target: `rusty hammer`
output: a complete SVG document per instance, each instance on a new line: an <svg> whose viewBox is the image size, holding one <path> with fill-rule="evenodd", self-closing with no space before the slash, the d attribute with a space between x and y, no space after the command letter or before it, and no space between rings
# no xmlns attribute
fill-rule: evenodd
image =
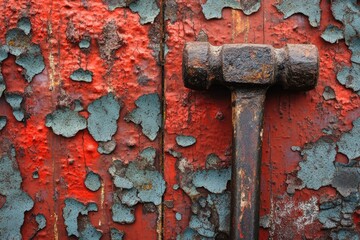
<svg viewBox="0 0 360 240"><path fill-rule="evenodd" d="M319 62L318 51L315 45L295 44L289 44L277 50L270 45L248 44L228 44L221 46L213 46L206 42L193 42L186 44L183 54L183 77L184 83L187 88L198 90L205 90L214 85L226 85L232 92L233 152L231 187L231 222L230 229L231 239L246 239L251 240L258 239L259 226L260 176L263 118L264 101L267 89L272 85L279 84L285 89L296 90L310 90L316 86L319 73Z"/></svg>

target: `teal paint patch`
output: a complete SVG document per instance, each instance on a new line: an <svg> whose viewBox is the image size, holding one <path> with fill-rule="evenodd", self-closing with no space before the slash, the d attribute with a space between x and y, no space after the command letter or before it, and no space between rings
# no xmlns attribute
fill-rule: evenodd
<svg viewBox="0 0 360 240"><path fill-rule="evenodd" d="M3 60L7 59L9 51L9 47L6 45L0 45L0 64Z"/></svg>
<svg viewBox="0 0 360 240"><path fill-rule="evenodd" d="M76 70L70 75L71 80L79 82L85 82L89 83L92 82L93 73L91 71L82 69L83 68L80 68Z"/></svg>
<svg viewBox="0 0 360 240"><path fill-rule="evenodd" d="M134 12L139 14L140 18L140 23L142 24L153 23L155 19L160 12L160 10L157 4L157 1L155 0L139 0L132 2L129 6L129 8Z"/></svg>
<svg viewBox="0 0 360 240"><path fill-rule="evenodd" d="M183 233L178 235L176 238L176 240L193 240L198 238L199 237L200 237L195 230L194 230L190 228L186 228L184 232Z"/></svg>
<svg viewBox="0 0 360 240"><path fill-rule="evenodd" d="M216 154L212 153L208 155L206 159L206 169L216 169L218 165L221 161L221 160Z"/></svg>
<svg viewBox="0 0 360 240"><path fill-rule="evenodd" d="M87 173L86 178L84 183L87 188L88 189L94 192L100 189L101 185L101 178L98 174L93 172L94 171L91 171Z"/></svg>
<svg viewBox="0 0 360 240"><path fill-rule="evenodd" d="M332 180L331 186L335 188L342 196L346 197L350 195L351 193L359 191L360 179L360 168L351 165L347 165L339 163L336 163L336 171L334 176Z"/></svg>
<svg viewBox="0 0 360 240"><path fill-rule="evenodd" d="M122 163L120 160L115 160L108 170L113 179L116 189L113 196L114 204L112 207L112 212L113 220L120 223L131 223L135 221L135 217L133 213L134 209L133 208L139 203L143 203L145 210L152 212L156 211L155 205L160 205L162 202L162 197L166 188L165 182L160 172L156 170L154 165L155 153L155 149L151 148L147 148L142 151L137 159L127 164Z"/></svg>
<svg viewBox="0 0 360 240"><path fill-rule="evenodd" d="M228 181L230 181L231 177L231 169L229 168L227 169L223 169L217 170L213 169L198 171L194 174L193 180L192 180L195 187L203 187L209 191L213 193L221 193L225 191L227 186Z"/></svg>
<svg viewBox="0 0 360 240"><path fill-rule="evenodd" d="M16 56L15 63L22 67L25 71L24 72L24 76L27 81L30 82L32 81L33 77L42 72L45 68L44 59L42 55L40 47L38 44L34 44L31 40L31 35L29 34L31 30L31 24L29 18L21 18L18 23L19 28L15 28L8 30L5 36L7 46L10 54Z"/></svg>
<svg viewBox="0 0 360 240"><path fill-rule="evenodd" d="M0 96L1 98L6 89L6 84L4 80L3 76L0 71Z"/></svg>
<svg viewBox="0 0 360 240"><path fill-rule="evenodd" d="M351 61L354 63L360 64L360 37L358 38L354 38L349 44L349 48L352 52ZM359 13L360 15L360 12ZM360 25L360 22L359 23Z"/></svg>
<svg viewBox="0 0 360 240"><path fill-rule="evenodd" d="M278 11L282 12L284 15L284 19L286 19L293 15L297 13L301 13L306 16L308 17L310 24L312 27L316 27L320 26L321 11L320 6L320 0L305 0L301 1L295 0L282 0L281 2L275 5Z"/></svg>
<svg viewBox="0 0 360 240"><path fill-rule="evenodd" d="M348 197L340 198L336 198L330 201L325 202L320 205L320 211L318 216L318 220L322 223L322 227L326 229L330 229L342 227L350 228L355 227L352 216L355 210L360 207L360 192L350 194Z"/></svg>
<svg viewBox="0 0 360 240"><path fill-rule="evenodd" d="M184 147L188 147L194 145L196 142L196 138L192 136L191 136L180 135L176 136L176 141L179 146Z"/></svg>
<svg viewBox="0 0 360 240"><path fill-rule="evenodd" d="M244 14L249 15L253 13L258 11L260 7L260 0L228 0L207 0L205 4L202 4L202 11L206 19L214 19L214 18L218 19L222 18L222 12L223 8L227 8L228 7L234 9L238 9L243 10Z"/></svg>
<svg viewBox="0 0 360 240"><path fill-rule="evenodd" d="M218 227L218 231L229 233L230 219L230 208L231 196L230 192L227 191L222 194L209 194L207 200L210 204L214 206L216 210L216 214L218 221L217 223Z"/></svg>
<svg viewBox="0 0 360 240"><path fill-rule="evenodd" d="M336 97L334 89L329 86L326 86L324 89L323 93L322 95L325 101L336 99Z"/></svg>
<svg viewBox="0 0 360 240"><path fill-rule="evenodd" d="M329 185L334 177L335 172L335 168L334 164L336 153L336 144L329 140L320 139L309 147L302 150L301 154L304 156L304 161L299 163L300 169L297 175L298 178L301 179L305 187L316 190L323 186Z"/></svg>
<svg viewBox="0 0 360 240"><path fill-rule="evenodd" d="M175 215L175 219L178 221L181 221L182 219L182 214L177 212Z"/></svg>
<svg viewBox="0 0 360 240"><path fill-rule="evenodd" d="M23 121L24 121L25 116L24 109L23 111L21 104L22 106L23 100L24 100L22 95L15 93L6 93L5 95L5 99L6 101L11 107L13 111L13 114L16 120L20 122Z"/></svg>
<svg viewBox="0 0 360 240"><path fill-rule="evenodd" d="M140 200L137 195L138 192L136 188L132 188L128 190L126 189L124 189L120 194L121 198L121 202L129 207L132 207L136 205Z"/></svg>
<svg viewBox="0 0 360 240"><path fill-rule="evenodd" d="M152 166L154 166L155 162L156 154L156 150L154 148L150 147L146 148L139 154L138 161L143 167Z"/></svg>
<svg viewBox="0 0 360 240"><path fill-rule="evenodd" d="M81 40L78 45L80 49L85 50L89 48L90 48L91 43L91 39L89 38L85 38Z"/></svg>
<svg viewBox="0 0 360 240"><path fill-rule="evenodd" d="M348 157L349 160L354 160L360 157L360 140L359 142L360 136L360 118L356 119L358 120L353 121L353 126L352 130L348 132L343 134L337 144L338 148L338 151L344 154Z"/></svg>
<svg viewBox="0 0 360 240"><path fill-rule="evenodd" d="M31 31L31 23L29 19L30 18L24 17L23 17L19 19L17 23L17 28L18 28L24 31L24 32L27 36Z"/></svg>
<svg viewBox="0 0 360 240"><path fill-rule="evenodd" d="M125 224L129 224L135 222L134 209L123 204L119 202L115 202L112 207L112 218L114 222Z"/></svg>
<svg viewBox="0 0 360 240"><path fill-rule="evenodd" d="M157 136L158 132L161 127L162 123L161 118L161 107L160 100L158 94L155 93L143 95L136 100L134 104L138 107L125 117L125 119L127 122L131 121L136 124L140 124L142 127L142 131L152 142Z"/></svg>
<svg viewBox="0 0 360 240"><path fill-rule="evenodd" d="M47 221L46 220L45 216L42 214L37 214L35 217L35 219L38 225L38 231L44 229L46 226Z"/></svg>
<svg viewBox="0 0 360 240"><path fill-rule="evenodd" d="M22 239L21 228L24 222L24 217L25 213L33 208L34 202L26 192L22 191L21 186L22 180L16 159L16 154L14 148L10 148L8 154L1 157L0 162L0 194L6 198L4 205L0 209L0 239Z"/></svg>
<svg viewBox="0 0 360 240"><path fill-rule="evenodd" d="M115 228L111 228L110 232L111 240L123 240L124 236L124 232L120 231L119 230Z"/></svg>
<svg viewBox="0 0 360 240"><path fill-rule="evenodd" d="M88 217L87 216L89 212L98 211L97 205L94 203L90 203L86 205L72 198L66 198L65 201L65 206L63 210L63 215L65 222L67 232L68 236L75 236L81 239L100 239L101 235L102 235L100 231L96 230L88 221ZM91 238L88 237L91 236Z"/></svg>
<svg viewBox="0 0 360 240"><path fill-rule="evenodd" d="M354 231L355 230L349 229L340 229L342 230L334 231L330 234L331 239L334 240L360 240L360 236L359 233Z"/></svg>
<svg viewBox="0 0 360 240"><path fill-rule="evenodd" d="M352 64L352 66L350 67L345 67L340 71L338 72L337 77L338 82L343 85L347 88L351 89L356 92L360 95L360 65L356 64Z"/></svg>
<svg viewBox="0 0 360 240"><path fill-rule="evenodd" d="M7 123L7 117L5 116L0 116L0 131L5 128L5 127Z"/></svg>
<svg viewBox="0 0 360 240"><path fill-rule="evenodd" d="M31 82L34 77L35 76L41 73L45 68L44 59L39 49L39 52L27 52L23 53L19 56L16 58L15 63L24 68L25 70L24 76L27 81Z"/></svg>
<svg viewBox="0 0 360 240"><path fill-rule="evenodd" d="M117 132L117 121L119 117L119 113L121 108L121 106L112 93L108 93L110 94L105 95L91 103L88 107L88 111L90 114L88 120L88 128L89 132L96 141L106 142L111 140L113 135Z"/></svg>
<svg viewBox="0 0 360 240"><path fill-rule="evenodd" d="M39 174L38 170L35 170L32 174L33 179L38 179L39 178Z"/></svg>
<svg viewBox="0 0 360 240"><path fill-rule="evenodd" d="M115 150L116 146L116 142L113 138L112 140L105 142L99 142L98 145L99 143L97 151L101 154L107 154L107 155L112 153Z"/></svg>
<svg viewBox="0 0 360 240"><path fill-rule="evenodd" d="M74 136L80 131L86 128L86 119L77 112L69 109L70 108L64 107L66 108L61 108L54 111L46 116L45 125L50 128L52 128L53 132L57 135L60 135L69 138Z"/></svg>
<svg viewBox="0 0 360 240"><path fill-rule="evenodd" d="M336 26L329 24L331 25L328 25L324 32L321 34L321 38L328 42L333 43L335 43L342 39L344 39L343 31L339 28Z"/></svg>

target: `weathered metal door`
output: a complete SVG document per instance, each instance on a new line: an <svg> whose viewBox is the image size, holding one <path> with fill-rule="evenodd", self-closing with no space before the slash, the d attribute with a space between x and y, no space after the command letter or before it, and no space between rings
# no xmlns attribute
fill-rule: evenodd
<svg viewBox="0 0 360 240"><path fill-rule="evenodd" d="M261 181L260 239L360 239L360 167L359 163L360 151L360 8L357 0L292 0L266 1L206 0L192 1L170 0L65 0L19 1L1 1L0 96L0 239L229 239L231 158L232 154L232 131L230 91L218 87L206 92L188 90L183 86L181 61L184 44L190 41L207 41L214 45L229 43L266 43L280 48L289 43L311 43L318 47L320 55L320 77L317 89L304 93L290 93L272 87L267 95L264 117Z"/></svg>

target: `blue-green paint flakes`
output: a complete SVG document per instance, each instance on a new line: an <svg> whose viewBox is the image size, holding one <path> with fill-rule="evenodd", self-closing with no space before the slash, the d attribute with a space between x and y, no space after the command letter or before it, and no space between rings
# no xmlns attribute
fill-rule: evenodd
<svg viewBox="0 0 360 240"><path fill-rule="evenodd" d="M181 221L182 219L182 214L178 212L175 214L175 218L177 221Z"/></svg>
<svg viewBox="0 0 360 240"><path fill-rule="evenodd" d="M347 156L349 160L354 160L360 157L360 118L359 118L353 122L353 126L352 130L348 132L343 134L337 144L338 147L338 151L346 155Z"/></svg>
<svg viewBox="0 0 360 240"><path fill-rule="evenodd" d="M64 107L66 108L62 108L58 109L51 113L46 116L46 122L45 122L47 127L51 127L53 131L56 135L60 135L69 138L74 136L81 130L85 129L86 127L86 119L77 112L69 109L70 108Z"/></svg>
<svg viewBox="0 0 360 240"><path fill-rule="evenodd" d="M176 141L179 146L184 147L188 147L194 145L196 142L196 138L192 136L181 135L177 135L179 136L176 136Z"/></svg>
<svg viewBox="0 0 360 240"><path fill-rule="evenodd" d="M346 165L347 164L336 163L336 171L334 176L332 180L331 186L335 188L342 196L346 197L350 195L351 193L359 191L360 181L360 168L358 167L352 166L352 164Z"/></svg>
<svg viewBox="0 0 360 240"><path fill-rule="evenodd" d="M124 236L124 232L120 231L119 230L115 228L111 228L110 233L111 240L123 240Z"/></svg>
<svg viewBox="0 0 360 240"><path fill-rule="evenodd" d="M92 82L93 73L91 71L82 69L83 68L80 68L76 70L70 75L71 80L79 82L85 82L89 83Z"/></svg>
<svg viewBox="0 0 360 240"><path fill-rule="evenodd" d="M101 154L110 154L115 150L116 146L116 142L113 138L112 140L105 142L99 142L98 145L99 143L97 151Z"/></svg>
<svg viewBox="0 0 360 240"><path fill-rule="evenodd" d="M321 38L328 42L333 43L335 43L342 39L344 39L343 32L341 29L336 26L332 25L329 25L321 35Z"/></svg>
<svg viewBox="0 0 360 240"><path fill-rule="evenodd" d="M305 161L299 162L300 169L297 175L299 179L301 179L305 187L316 190L323 186L329 185L331 182L335 173L335 168L334 164L336 153L336 144L330 140L325 141L324 139L320 139L309 148L307 148L302 151Z"/></svg>
<svg viewBox="0 0 360 240"><path fill-rule="evenodd" d="M0 116L0 131L5 128L5 127L7 123L7 117L5 116Z"/></svg>
<svg viewBox="0 0 360 240"><path fill-rule="evenodd" d="M142 131L152 142L156 138L159 130L161 126L161 107L160 100L158 94L154 93L152 94L147 94L142 96L137 99L135 103L138 108L135 109L125 117L125 121L131 121L136 124L140 124L142 127Z"/></svg>
<svg viewBox="0 0 360 240"><path fill-rule="evenodd" d="M337 80L343 85L347 88L351 89L356 92L360 95L360 65L358 64L352 64L352 66L350 67L344 67L342 70L338 72L337 76Z"/></svg>
<svg viewBox="0 0 360 240"><path fill-rule="evenodd" d="M24 32L27 36L31 31L31 23L29 19L30 18L24 17L23 17L19 19L17 24L17 28L18 28L24 31Z"/></svg>
<svg viewBox="0 0 360 240"><path fill-rule="evenodd" d="M4 80L3 76L0 71L0 96L1 98L3 94L6 89L6 84Z"/></svg>
<svg viewBox="0 0 360 240"><path fill-rule="evenodd" d="M38 225L38 230L41 230L45 228L46 226L47 221L46 220L45 216L42 214L37 214L35 217L35 219Z"/></svg>
<svg viewBox="0 0 360 240"><path fill-rule="evenodd" d="M112 207L112 218L114 222L121 223L125 224L123 223L129 224L134 222L135 221L134 210L132 207L128 207L125 205L119 202L115 202Z"/></svg>
<svg viewBox="0 0 360 240"><path fill-rule="evenodd" d="M320 4L320 0L305 0L301 1L295 0L282 0L281 2L276 5L275 5L278 10L284 14L284 19L285 19L297 13L301 13L307 16L308 16L310 24L313 27L317 27L320 25L321 11L319 4Z"/></svg>
<svg viewBox="0 0 360 240"><path fill-rule="evenodd" d="M31 35L29 34L31 30L31 26L29 18L21 18L18 23L19 28L15 28L8 30L5 37L7 46L10 54L16 56L15 63L22 67L25 71L24 72L24 76L27 81L31 82L34 76L41 73L45 69L44 59L42 55L40 47L38 44L34 44L31 40Z"/></svg>
<svg viewBox="0 0 360 240"><path fill-rule="evenodd" d="M85 182L84 181L86 187L90 190L94 192L100 189L101 185L101 178L98 174L93 172L94 171L91 171L87 173L86 177Z"/></svg>
<svg viewBox="0 0 360 240"><path fill-rule="evenodd" d="M30 210L33 208L34 202L26 192L22 191L21 186L22 180L16 159L15 149L10 147L8 154L1 157L0 162L0 194L6 198L4 205L0 209L0 239L22 239L21 232L21 228L24 222L24 218L25 212Z"/></svg>
<svg viewBox="0 0 360 240"><path fill-rule="evenodd" d="M88 111L90 114L88 120L88 129L93 138L97 141L105 142L111 140L113 135L117 132L117 121L119 117L119 114L121 106L112 93L110 93L98 99L91 103L88 107Z"/></svg>
<svg viewBox="0 0 360 240"><path fill-rule="evenodd" d="M209 191L213 193L221 193L225 191L227 186L228 181L231 179L231 169L229 168L227 169L223 169L217 170L213 169L198 171L194 174L193 180L192 180L195 187L203 187Z"/></svg>
<svg viewBox="0 0 360 240"><path fill-rule="evenodd" d="M81 40L78 45L80 49L85 50L89 48L90 48L91 40L90 38L85 38Z"/></svg>
<svg viewBox="0 0 360 240"><path fill-rule="evenodd" d="M133 213L135 207L138 203L142 203L146 206L154 206L150 208L156 210L155 205L160 205L162 201L162 197L165 191L166 185L161 173L156 170L154 165L155 153L155 149L151 148L147 148L142 151L137 159L126 164L119 160L115 160L108 170L113 179L116 190L114 193L114 204L112 207L112 216L114 221L121 223L131 223L135 221L135 217Z"/></svg>
<svg viewBox="0 0 360 240"><path fill-rule="evenodd" d="M214 18L218 19L222 18L222 12L223 8L225 8L229 7L234 9L238 9L243 10L244 14L249 15L253 13L258 11L260 7L260 0L239 0L207 0L206 3L202 4L202 11L206 19L214 19Z"/></svg>
<svg viewBox="0 0 360 240"><path fill-rule="evenodd" d="M13 114L16 120L19 121L19 122L24 120L25 116L24 110L23 110L21 105L22 105L24 99L22 95L15 93L6 93L5 95L5 99L6 101L11 107L13 111Z"/></svg>
<svg viewBox="0 0 360 240"><path fill-rule="evenodd" d="M153 23L156 17L160 12L160 10L157 4L157 1L155 0L139 0L130 4L129 7L132 11L139 14L140 18L140 23L143 24L149 23Z"/></svg>
<svg viewBox="0 0 360 240"><path fill-rule="evenodd" d="M81 239L100 239L101 235L101 232L94 228L89 222L87 218L79 218L79 216L87 216L89 212L99 211L95 203L90 203L86 205L72 198L66 198L65 201L65 206L63 210L63 215L68 236L75 236Z"/></svg>
<svg viewBox="0 0 360 240"><path fill-rule="evenodd" d="M323 93L322 95L325 101L336 99L336 97L334 89L329 86L326 86L324 89Z"/></svg>

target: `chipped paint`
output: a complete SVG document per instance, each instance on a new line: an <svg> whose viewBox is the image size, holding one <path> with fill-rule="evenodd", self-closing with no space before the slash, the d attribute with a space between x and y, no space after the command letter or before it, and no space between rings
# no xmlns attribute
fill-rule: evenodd
<svg viewBox="0 0 360 240"><path fill-rule="evenodd" d="M37 214L35 217L35 219L38 225L38 231L44 229L46 226L46 219L44 215L42 214Z"/></svg>
<svg viewBox="0 0 360 240"><path fill-rule="evenodd" d="M5 127L7 123L7 117L5 116L0 116L0 131L5 128Z"/></svg>
<svg viewBox="0 0 360 240"><path fill-rule="evenodd" d="M320 4L320 0L306 0L302 1L294 0L282 0L276 5L275 5L278 10L284 14L284 19L288 18L293 15L297 13L301 13L305 15L309 18L310 25L314 27L318 27L320 25L321 11L319 4Z"/></svg>
<svg viewBox="0 0 360 240"><path fill-rule="evenodd" d="M23 101L24 99L22 95L15 93L5 93L5 98L6 102L10 105L13 111L13 114L14 116L17 121L24 121L25 115L25 113L22 107Z"/></svg>
<svg viewBox="0 0 360 240"><path fill-rule="evenodd" d="M86 49L90 48L91 43L91 39L89 38L83 38L79 43L78 45L80 49L84 50L88 50Z"/></svg>
<svg viewBox="0 0 360 240"><path fill-rule="evenodd" d="M178 212L176 214L175 212L175 217L177 221L181 221L182 219L182 214Z"/></svg>
<svg viewBox="0 0 360 240"><path fill-rule="evenodd" d="M196 138L192 136L181 135L177 135L179 136L176 136L176 141L179 146L184 147L188 147L194 145L196 142Z"/></svg>
<svg viewBox="0 0 360 240"><path fill-rule="evenodd" d="M155 140L162 124L161 123L161 115L160 106L161 108L159 96L155 93L153 94L149 94L143 95L136 100L134 104L138 107L125 117L125 121L131 121L136 124L141 124L143 134L148 137L151 141Z"/></svg>
<svg viewBox="0 0 360 240"><path fill-rule="evenodd" d="M72 198L66 198L65 201L65 206L63 210L63 216L65 221L66 229L68 236L75 236L81 239L100 239L102 233L94 228L88 221L88 217L87 216L89 212L98 211L96 203L90 203L86 205Z"/></svg>
<svg viewBox="0 0 360 240"><path fill-rule="evenodd" d="M98 174L93 172L94 171L91 171L87 173L86 177L85 182L84 181L86 187L90 190L94 192L100 189L101 185L101 178Z"/></svg>
<svg viewBox="0 0 360 240"><path fill-rule="evenodd" d="M321 39L322 38L326 41L331 43L335 43L342 39L344 39L343 32L341 29L336 26L332 25L329 25L321 35Z"/></svg>
<svg viewBox="0 0 360 240"><path fill-rule="evenodd" d="M105 142L99 142L99 144L98 149L97 149L100 154L110 154L115 150L116 146L116 141L112 139L112 140Z"/></svg>
<svg viewBox="0 0 360 240"><path fill-rule="evenodd" d="M222 9L225 8L229 7L234 9L238 9L243 10L244 14L249 15L258 11L260 7L260 0L241 1L231 0L207 0L205 4L202 4L202 11L206 19L211 19L215 18L219 19L222 18Z"/></svg>
<svg viewBox="0 0 360 240"><path fill-rule="evenodd" d="M343 85L347 88L351 89L356 92L360 95L360 65L356 64L354 64L350 67L345 67L340 71L338 72L337 76L337 80Z"/></svg>
<svg viewBox="0 0 360 240"><path fill-rule="evenodd" d="M111 140L113 135L117 132L117 121L119 117L119 113L121 108L121 106L112 93L110 93L104 96L103 96L91 103L88 107L88 111L90 114L88 120L88 129L93 138L97 141L106 142Z"/></svg>
<svg viewBox="0 0 360 240"><path fill-rule="evenodd" d="M348 132L343 134L337 144L338 147L338 151L344 154L348 157L349 161L354 160L360 157L360 140L359 142L360 136L360 118L359 118L353 122L353 126L352 130Z"/></svg>
<svg viewBox="0 0 360 240"><path fill-rule="evenodd" d="M143 24L149 23L153 23L156 17L160 12L160 10L157 4L157 1L155 0L138 0L134 2L132 2L129 6L129 8L134 12L138 13L140 16L140 23Z"/></svg>
<svg viewBox="0 0 360 240"><path fill-rule="evenodd" d="M9 53L17 57L16 58L15 63L24 68L24 76L27 81L30 82L32 81L33 77L41 73L45 69L44 59L42 55L41 50L39 45L32 42L30 33L31 27L30 20L26 18L21 18L18 23L18 28L14 28L7 31L5 36L6 40L6 44L9 50Z"/></svg>
<svg viewBox="0 0 360 240"><path fill-rule="evenodd" d="M227 169L222 169L218 170L212 169L200 171L197 171L194 175L193 180L192 180L195 187L203 187L209 191L213 193L221 193L225 191L227 186L228 181L230 181L231 177L231 169L229 168Z"/></svg>
<svg viewBox="0 0 360 240"><path fill-rule="evenodd" d="M18 168L18 162L17 164L15 149L10 147L8 154L1 157L0 162L0 195L6 198L5 203L1 206L0 211L0 239L22 239L21 228L24 222L24 217L25 213L33 208L34 202L27 193L22 190L21 187L23 180Z"/></svg>
<svg viewBox="0 0 360 240"><path fill-rule="evenodd" d="M46 125L47 127L52 128L53 132L57 135L60 135L69 138L74 136L80 131L86 128L87 124L86 123L86 119L77 112L72 110L71 109L67 107L63 107L56 110L46 116Z"/></svg>
<svg viewBox="0 0 360 240"><path fill-rule="evenodd" d="M124 223L131 223L135 221L134 208L138 203L144 203L145 210L149 207L148 211L153 213L157 209L149 206L161 205L162 201L162 197L166 187L165 182L161 174L155 170L154 164L154 160L156 156L156 151L152 148L145 148L139 155L137 159L125 165L121 160L115 160L109 170L109 172L113 179L115 187L117 188L114 194L114 203L112 207L112 217L115 222Z"/></svg>
<svg viewBox="0 0 360 240"><path fill-rule="evenodd" d="M335 168L334 164L336 152L336 144L329 140L321 139L308 148L304 149L301 153L304 157L305 161L299 163L300 169L297 175L299 179L301 179L305 187L312 189L318 190L320 187L325 186L330 184L334 176L335 172Z"/></svg>
<svg viewBox="0 0 360 240"><path fill-rule="evenodd" d="M318 219L322 224L324 229L330 229L340 227L354 227L354 224L352 216L356 208L360 208L360 196L359 192L355 192L357 193L353 193L347 197L341 198L336 198L330 201L326 201L320 204L320 210Z"/></svg>
<svg viewBox="0 0 360 240"><path fill-rule="evenodd" d="M336 163L336 171L334 176L332 180L331 186L335 188L342 196L346 197L350 195L351 193L359 191L360 181L360 168L352 165L355 165L353 164L349 164L349 165L338 163Z"/></svg>
<svg viewBox="0 0 360 240"><path fill-rule="evenodd" d="M329 100L336 99L336 97L334 89L329 86L326 86L324 89L322 96L323 96L324 100L328 101Z"/></svg>
<svg viewBox="0 0 360 240"><path fill-rule="evenodd" d="M124 236L124 232L120 231L119 230L115 228L111 228L110 233L111 240L123 240Z"/></svg>
<svg viewBox="0 0 360 240"><path fill-rule="evenodd" d="M80 68L76 70L70 75L71 80L79 82L88 82L88 83L92 82L93 73L91 71L82 69L83 68Z"/></svg>

